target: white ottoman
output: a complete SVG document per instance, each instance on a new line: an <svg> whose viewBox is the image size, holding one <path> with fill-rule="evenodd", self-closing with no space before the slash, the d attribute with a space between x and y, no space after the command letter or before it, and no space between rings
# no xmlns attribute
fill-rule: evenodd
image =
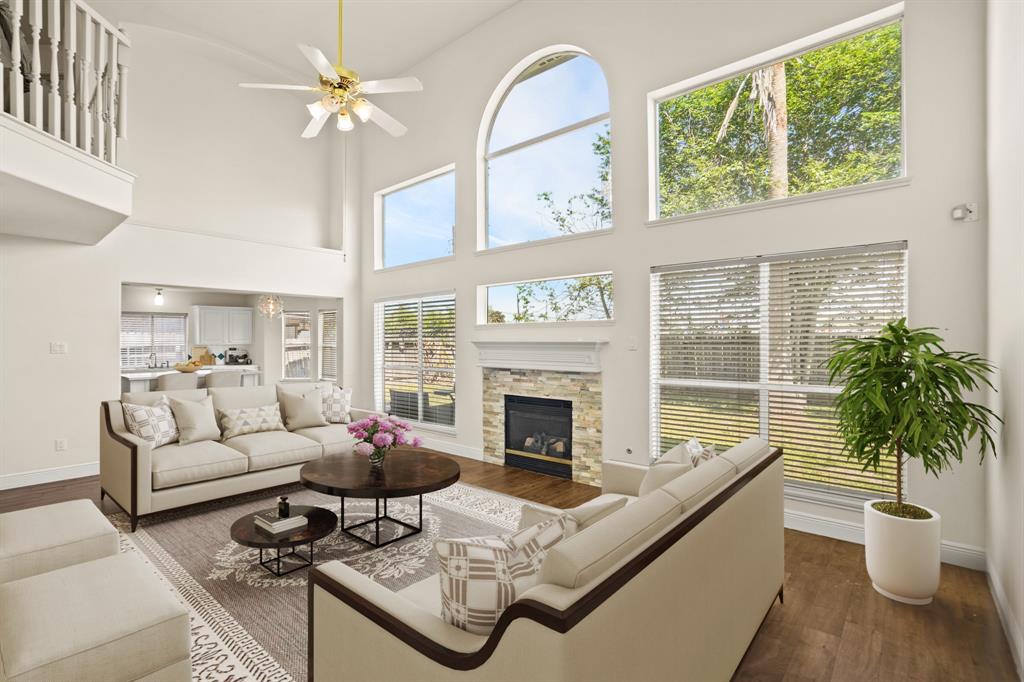
<svg viewBox="0 0 1024 682"><path fill-rule="evenodd" d="M118 533L96 506L88 500L82 499L67 502L0 514L0 584L119 553Z"/></svg>
<svg viewBox="0 0 1024 682"><path fill-rule="evenodd" d="M66 680L102 680L106 682L137 680L191 680L189 612L139 557L125 553L56 570L0 585L0 666L0 678L14 682Z"/></svg>

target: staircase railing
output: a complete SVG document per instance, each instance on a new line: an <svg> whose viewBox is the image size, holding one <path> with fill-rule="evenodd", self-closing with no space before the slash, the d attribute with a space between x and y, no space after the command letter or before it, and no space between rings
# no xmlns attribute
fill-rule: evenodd
<svg viewBox="0 0 1024 682"><path fill-rule="evenodd" d="M117 140L125 138L127 130L127 68L123 62L123 48L130 48L130 41L123 33L82 0L0 0L0 99L4 112L111 164L117 164Z"/></svg>

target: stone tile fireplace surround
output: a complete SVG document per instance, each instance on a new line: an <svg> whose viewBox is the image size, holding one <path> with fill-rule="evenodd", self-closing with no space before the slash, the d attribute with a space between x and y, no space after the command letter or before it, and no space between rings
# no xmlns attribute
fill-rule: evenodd
<svg viewBox="0 0 1024 682"><path fill-rule="evenodd" d="M602 379L600 369L600 343L503 343L477 342L483 374L483 439L484 461L504 465L505 431L505 395L572 401L572 480L596 486L601 485L602 444Z"/></svg>

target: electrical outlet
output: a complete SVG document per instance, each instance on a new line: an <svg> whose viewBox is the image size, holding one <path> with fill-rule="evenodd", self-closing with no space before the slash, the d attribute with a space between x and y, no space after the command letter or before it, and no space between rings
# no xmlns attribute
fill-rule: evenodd
<svg viewBox="0 0 1024 682"><path fill-rule="evenodd" d="M50 342L50 354L67 354L68 350L67 342Z"/></svg>
<svg viewBox="0 0 1024 682"><path fill-rule="evenodd" d="M68 443L67 439L61 438L54 440L54 450L57 452L61 452L66 451L68 447Z"/></svg>

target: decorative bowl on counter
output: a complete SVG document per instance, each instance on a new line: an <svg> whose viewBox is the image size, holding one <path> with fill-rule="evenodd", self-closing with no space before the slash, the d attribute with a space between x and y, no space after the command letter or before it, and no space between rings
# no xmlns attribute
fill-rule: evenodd
<svg viewBox="0 0 1024 682"><path fill-rule="evenodd" d="M195 372L203 367L203 366L199 361L191 361L189 362L176 363L173 368L180 372L187 373Z"/></svg>

